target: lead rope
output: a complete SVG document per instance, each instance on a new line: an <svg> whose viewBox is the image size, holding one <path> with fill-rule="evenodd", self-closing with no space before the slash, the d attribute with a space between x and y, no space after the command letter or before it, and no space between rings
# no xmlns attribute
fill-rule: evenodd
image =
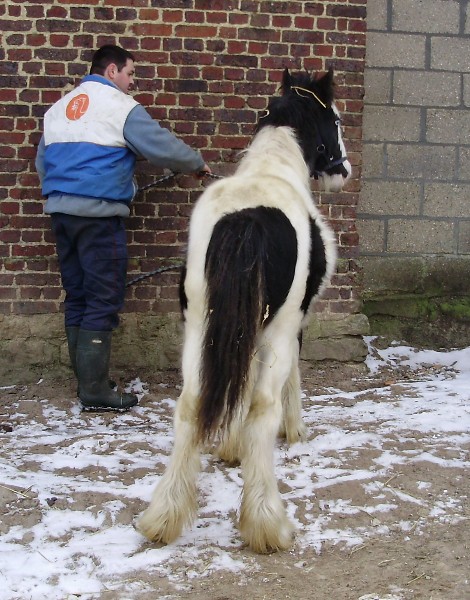
<svg viewBox="0 0 470 600"><path fill-rule="evenodd" d="M184 262L179 262L172 265L158 268L150 272L141 275L131 280L126 283L126 288L131 286L145 279L153 276L157 274L173 270L180 269L184 264Z"/></svg>
<svg viewBox="0 0 470 600"><path fill-rule="evenodd" d="M174 178L181 174L173 172L169 174L164 176L163 176L144 186L138 188L137 192L142 192L152 188L164 182ZM223 179L224 177L216 174L203 171L200 173L207 177L214 179Z"/></svg>
<svg viewBox="0 0 470 600"><path fill-rule="evenodd" d="M126 283L126 288L131 286L145 279L164 272L180 269L184 264L183 260L171 265L158 268L150 272L142 274L132 279ZM179 173L173 173L163 176L144 186L138 188L138 192L142 192L157 186L162 183L170 180L176 177ZM223 179L223 176L210 173L204 172L204 177L208 177L214 179Z"/></svg>

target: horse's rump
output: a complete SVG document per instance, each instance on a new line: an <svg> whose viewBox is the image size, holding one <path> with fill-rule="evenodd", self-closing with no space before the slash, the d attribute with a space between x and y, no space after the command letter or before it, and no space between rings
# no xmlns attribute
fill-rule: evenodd
<svg viewBox="0 0 470 600"><path fill-rule="evenodd" d="M200 433L203 440L211 437L219 427L226 427L239 406L248 378L251 361L256 350L256 342L260 329L270 323L286 299L294 278L297 259L297 240L296 231L284 213L278 209L260 206L225 215L217 222L213 230L206 256L205 272L207 285L207 314L201 370L201 389L199 415Z"/></svg>

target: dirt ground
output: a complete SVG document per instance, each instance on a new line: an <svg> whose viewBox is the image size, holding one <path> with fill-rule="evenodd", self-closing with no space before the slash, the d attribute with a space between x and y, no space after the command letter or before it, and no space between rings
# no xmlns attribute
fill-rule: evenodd
<svg viewBox="0 0 470 600"><path fill-rule="evenodd" d="M141 592L133 591L123 582L91 595L74 594L66 597L71 598L154 600L158 598L190 598L194 600L233 600L241 598L256 600L410 600L470 600L470 500L470 479L468 471L425 461L405 462L401 466L393 465L382 482L384 501L395 501L395 510L372 514L364 510L350 514L346 511L329 511L329 530L363 530L363 542L353 546L331 540L322 542L321 550L295 543L291 551L257 556L241 545L231 550L231 556L243 562L245 568L234 572L218 569L205 571L200 565L188 565L187 561L172 561L172 577L136 571L131 579L146 582L146 587ZM345 391L345 399L335 401L348 409L348 391L363 391L367 399L367 390L373 389L370 398L379 403L377 389L389 387L398 396L402 384L417 376L406 369L384 369L372 377L368 376L363 365L330 364L323 366L302 364L302 385L307 397L320 395L333 388ZM10 443L16 431L24 422L24 416L47 427L47 411L43 410L45 400L57 410L68 412L74 395L74 381L42 381L36 385L20 386L1 392L0 417L0 438ZM18 495L2 486L0 493L2 520L0 533L7 533L12 527L31 526L40 521L42 509L35 494ZM353 479L318 491L314 504L328 511L328 502L350 500L354 506L368 506L363 482ZM142 404L157 403L165 397L178 398L180 382L178 372L138 374L148 385L149 393L142 399ZM435 502L448 497L463 499L454 512L458 519L449 518L449 511L443 516L426 508L426 502ZM396 438L387 442L393 451L406 455L421 443L419 437L401 436L397 433ZM375 452L373 448L365 448L348 457L356 469L367 469ZM142 503L135 499L118 518L126 525L143 509ZM303 523L310 518L304 502L299 502L296 516ZM132 485L136 479L136 469L130 469L122 475L124 485ZM74 500L74 507L95 505L93 498L80 498L78 493ZM443 460L456 455L457 450L444 444L440 450ZM12 459L11 451L0 445L0 460L5 465ZM161 404L161 420L171 423L171 410ZM94 417L81 413L83 432ZM68 501L59 497L54 500L56 510L64 508ZM112 428L114 415L103 415L103 422ZM289 490L289 482L280 482L281 493ZM417 481L427 482L427 486L417 490ZM99 479L105 476L98 468L95 475ZM135 427L146 427L144 418ZM344 421L345 430L351 430L351 424ZM93 478L91 466L85 476ZM468 457L468 447L459 450ZM401 524L405 522L410 524L406 531ZM48 451L39 445L38 452ZM12 592L11 599L21 598ZM143 549L152 545L144 542ZM411 500L419 496L419 503ZM34 464L34 455L28 461Z"/></svg>

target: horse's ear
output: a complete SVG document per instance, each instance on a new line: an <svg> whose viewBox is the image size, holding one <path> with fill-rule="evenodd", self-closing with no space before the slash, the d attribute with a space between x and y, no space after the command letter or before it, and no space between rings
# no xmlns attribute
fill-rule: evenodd
<svg viewBox="0 0 470 600"><path fill-rule="evenodd" d="M324 75L317 78L315 82L320 93L327 103L331 103L333 101L334 93L334 73L331 67Z"/></svg>
<svg viewBox="0 0 470 600"><path fill-rule="evenodd" d="M292 84L292 79L290 74L288 68L285 68L283 75L281 86L284 92L288 91L290 88Z"/></svg>

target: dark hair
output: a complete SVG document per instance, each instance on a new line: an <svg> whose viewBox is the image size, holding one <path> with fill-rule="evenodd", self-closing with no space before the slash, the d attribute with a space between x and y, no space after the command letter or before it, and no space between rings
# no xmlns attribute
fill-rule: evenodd
<svg viewBox="0 0 470 600"><path fill-rule="evenodd" d="M109 64L115 63L119 72L126 64L128 59L135 61L134 57L132 53L116 45L104 45L94 53L90 70L90 74L104 75L105 71Z"/></svg>

